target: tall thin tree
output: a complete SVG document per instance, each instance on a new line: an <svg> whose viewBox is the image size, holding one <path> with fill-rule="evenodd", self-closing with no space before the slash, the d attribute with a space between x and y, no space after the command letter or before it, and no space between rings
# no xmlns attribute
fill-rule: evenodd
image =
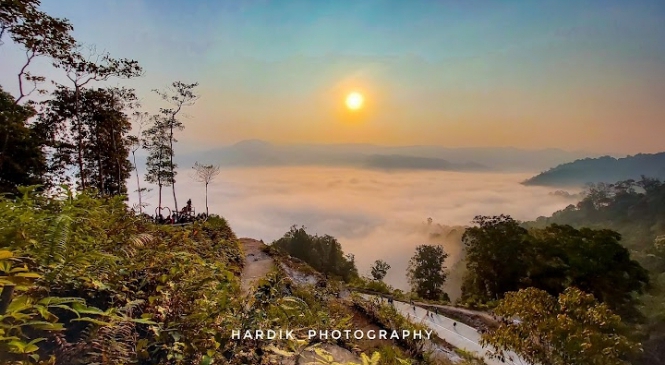
<svg viewBox="0 0 665 365"><path fill-rule="evenodd" d="M160 108L160 115L163 120L163 126L168 132L168 140L170 153L169 158L170 176L174 202L175 211L178 212L177 198L175 188L175 177L177 173L174 169L178 166L174 162L174 143L178 141L174 137L175 130L184 130L184 124L177 118L184 107L194 105L199 96L194 93L194 88L198 86L198 83L187 84L180 81L175 81L166 91L152 90L173 106L170 108Z"/></svg>
<svg viewBox="0 0 665 365"><path fill-rule="evenodd" d="M142 191L140 181L138 166L136 159L136 153L142 146L142 133L143 129L146 124L147 120L147 113L143 112L135 112L133 115L135 122L137 126L137 131L135 135L128 136L128 141L130 145L130 150L132 154L133 165L135 172L136 177L138 200L139 212L143 214Z"/></svg>
<svg viewBox="0 0 665 365"><path fill-rule="evenodd" d="M194 177L196 181L205 183L205 195L206 215L209 215L208 200L208 185L213 179L219 175L220 171L220 167L216 165L207 165L199 164L197 161L193 167L195 171Z"/></svg>
<svg viewBox="0 0 665 365"><path fill-rule="evenodd" d="M143 137L143 146L149 153L146 163L147 170L145 177L147 182L157 184L158 188L158 216L162 211L162 191L164 186L170 186L173 182L172 168L170 157L172 153L169 143L168 129L164 126L163 119L157 115L152 117L152 125L142 133Z"/></svg>

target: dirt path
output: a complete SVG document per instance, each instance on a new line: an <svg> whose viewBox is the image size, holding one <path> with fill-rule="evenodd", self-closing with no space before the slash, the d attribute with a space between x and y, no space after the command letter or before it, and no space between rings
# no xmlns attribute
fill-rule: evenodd
<svg viewBox="0 0 665 365"><path fill-rule="evenodd" d="M261 250L265 243L249 238L241 238L239 239L245 253L245 265L241 275L241 288L243 293L247 294L256 281L268 274L273 267L274 262L272 258Z"/></svg>

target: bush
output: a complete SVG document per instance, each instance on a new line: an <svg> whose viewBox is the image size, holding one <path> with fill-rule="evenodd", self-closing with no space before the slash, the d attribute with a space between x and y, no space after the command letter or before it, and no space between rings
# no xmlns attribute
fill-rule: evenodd
<svg viewBox="0 0 665 365"><path fill-rule="evenodd" d="M303 227L299 228L292 226L290 230L281 238L273 242L271 246L305 262L313 268L327 276L340 279L346 282L350 282L354 279L358 277L358 273L353 255L345 255L341 248L340 244L334 237L327 235L321 236L308 234Z"/></svg>
<svg viewBox="0 0 665 365"><path fill-rule="evenodd" d="M101 362L112 364L139 361L143 364L174 363L199 363L204 355L223 361L223 349L230 344L222 339L237 322L233 314L239 306L238 258L242 259L235 236L222 218L184 228L154 225L141 219L128 210L121 198L97 199L87 195L70 193L57 197L48 197L35 193L34 189L22 189L22 196L14 200L0 197L0 216L4 217L0 230L0 287L3 293L0 305L0 364L32 363L55 356L55 364L83 364Z"/></svg>

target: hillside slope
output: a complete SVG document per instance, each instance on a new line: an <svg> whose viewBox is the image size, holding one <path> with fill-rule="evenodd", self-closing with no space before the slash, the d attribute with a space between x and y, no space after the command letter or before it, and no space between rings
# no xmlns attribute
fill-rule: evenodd
<svg viewBox="0 0 665 365"><path fill-rule="evenodd" d="M640 154L617 159L609 156L582 159L559 165L522 182L526 185L553 186L581 186L588 183L611 183L631 179L639 179L642 175L652 178L665 179L665 152L655 154Z"/></svg>

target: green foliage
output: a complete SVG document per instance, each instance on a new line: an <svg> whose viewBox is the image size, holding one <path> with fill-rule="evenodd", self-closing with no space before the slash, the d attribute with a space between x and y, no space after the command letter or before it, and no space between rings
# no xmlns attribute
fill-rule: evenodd
<svg viewBox="0 0 665 365"><path fill-rule="evenodd" d="M374 280L381 281L384 279L387 274L388 270L392 267L384 261L382 260L376 260L374 264L371 268L371 274Z"/></svg>
<svg viewBox="0 0 665 365"><path fill-rule="evenodd" d="M588 364L626 365L628 356L640 350L639 345L630 340L626 333L627 329L622 323L620 317L612 312L607 305L598 303L593 296L574 288L568 288L556 298L541 289L529 288L514 292L507 293L495 309L496 314L510 320L503 321L498 328L483 335L482 340L483 345L490 345L497 349L496 357L504 359L509 356L506 352L513 351L523 358L527 363L549 365Z"/></svg>
<svg viewBox="0 0 665 365"><path fill-rule="evenodd" d="M528 261L522 255L524 248L528 246L527 237L527 230L519 226L519 223L508 216L501 215L492 217L480 216L475 217L473 222L476 226L467 228L462 238L466 249L467 273L462 289L463 299L469 299L474 295L482 301L487 301L500 298L506 292L519 289L520 278L527 270Z"/></svg>
<svg viewBox="0 0 665 365"><path fill-rule="evenodd" d="M659 235L665 235L665 182L644 177L637 181L632 180L622 181L612 184L589 184L584 198L577 205L571 205L565 209L554 213L551 217L540 217L534 222L530 222L526 226L541 228L554 223L573 226L577 228L584 227L600 229L611 229L621 234L623 245L628 248L639 262L652 272L665 272L665 265L661 259L653 256L653 243Z"/></svg>
<svg viewBox="0 0 665 365"><path fill-rule="evenodd" d="M463 296L467 301L474 300L485 302L501 298L505 293L529 287L542 289L553 295L558 295L571 285L591 294L627 319L635 319L639 317L635 295L641 293L649 281L648 272L631 258L628 250L620 244L620 235L614 231L583 228L578 230L570 226L552 225L546 228L527 231L508 216L493 217L476 217L477 226L467 229L463 240L467 247L467 262L468 272L463 285Z"/></svg>
<svg viewBox="0 0 665 365"><path fill-rule="evenodd" d="M304 261L315 269L324 274L339 278L347 282L358 277L358 274L353 255L344 255L339 242L333 237L328 235L320 236L316 235L312 236L305 231L305 227L298 228L293 225L290 230L281 238L272 243L272 246L285 252L294 257Z"/></svg>
<svg viewBox="0 0 665 365"><path fill-rule="evenodd" d="M132 167L128 159L130 146L129 132L131 128L131 123L126 112L135 106L137 98L133 90L121 88L68 88L61 85L51 94L52 98L44 103L45 108L39 116L38 126L49 135L49 146L55 150L49 161L50 173L56 176L62 176L75 164L78 168L75 175L79 182L78 186L93 189L101 195L123 195L127 194L126 181L130 175Z"/></svg>
<svg viewBox="0 0 665 365"><path fill-rule="evenodd" d="M162 186L172 186L175 210L178 210L175 186L177 172L176 170L177 165L174 161L175 150L174 145L176 141L175 136L175 131L184 129L184 124L178 118L184 107L193 105L199 97L193 92L199 83L187 84L176 81L165 91L154 90L163 100L170 104L172 108L160 108L158 113L151 118L152 124L144 133L144 146L148 151L146 181L158 184L159 201L158 206L161 211L162 203Z"/></svg>
<svg viewBox="0 0 665 365"><path fill-rule="evenodd" d="M461 365L486 365L485 361L472 353L469 352L458 348L455 348L455 353L460 356L463 360L462 359Z"/></svg>
<svg viewBox="0 0 665 365"><path fill-rule="evenodd" d="M665 351L662 346L662 339L665 332L664 321L665 285L662 277L665 272L665 255L658 245L659 237L665 235L665 182L651 178L643 177L637 181L631 180L622 181L612 184L590 184L585 191L584 198L578 203L555 213L550 217L540 217L534 222L528 222L524 226L542 228L554 223L569 225L577 228L586 227L597 229L610 229L619 233L622 238L621 243L630 250L631 256L650 271L651 276L649 292L639 298L643 303L641 308L646 320L645 331L649 337L644 341L645 347L644 356L650 359L648 363L656 364L665 361Z"/></svg>
<svg viewBox="0 0 665 365"><path fill-rule="evenodd" d="M335 361L333 356L328 352L322 349L316 349L314 350L319 359L314 363L310 363L313 365L375 365L383 364L379 362L381 359L381 354L378 352L373 353L370 357L365 354L361 354L361 363L352 362L342 363ZM406 361L402 364L409 364Z"/></svg>
<svg viewBox="0 0 665 365"><path fill-rule="evenodd" d="M352 288L365 290L370 292L394 295L396 290L391 286L382 281L372 280L364 277L360 277L352 281L349 285Z"/></svg>
<svg viewBox="0 0 665 365"><path fill-rule="evenodd" d="M4 216L0 230L0 286L4 294L11 288L12 293L2 296L3 303L9 303L1 321L5 342L20 341L24 348L6 345L3 354L33 350L33 345L39 348L29 352L44 358L58 353L57 363L76 364L99 362L103 358L118 364L125 358L145 364L197 362L202 353L218 360L226 359L223 347L231 345L222 339L237 320L232 314L241 306L237 298L239 293L238 262L243 257L234 236L222 218L213 217L210 223L197 223L184 229L152 225L133 215L124 204L121 197L102 200L83 194L70 194L57 198L48 198L23 188L23 196L15 200L0 199L0 215ZM43 342L31 342L44 337Z"/></svg>
<svg viewBox="0 0 665 365"><path fill-rule="evenodd" d="M75 42L70 33L73 29L70 23L65 19L53 18L39 9L40 0L25 0L21 1L9 0L0 0L0 22L3 32L8 32L12 41L23 46L27 50L38 55L47 55L53 58L65 57Z"/></svg>
<svg viewBox="0 0 665 365"><path fill-rule="evenodd" d="M172 163L171 158L173 151L170 142L168 129L163 120L154 115L152 119L153 124L143 132L142 139L144 148L148 151L148 155L146 165L147 169L145 177L145 181L158 185L158 208L162 208L162 187L169 186L175 181L174 171L175 167Z"/></svg>
<svg viewBox="0 0 665 365"><path fill-rule="evenodd" d="M416 252L410 260L407 275L413 291L420 297L425 299L436 300L447 298L443 290L443 286L447 275L445 271L444 263L448 255L440 245L421 245L416 248Z"/></svg>
<svg viewBox="0 0 665 365"><path fill-rule="evenodd" d="M26 122L37 113L32 106L18 105L13 97L0 87L0 193L9 193L14 194L18 192L17 187L23 185L35 185L43 183L43 176L46 171L46 160L42 148L45 142L44 137L37 128Z"/></svg>

